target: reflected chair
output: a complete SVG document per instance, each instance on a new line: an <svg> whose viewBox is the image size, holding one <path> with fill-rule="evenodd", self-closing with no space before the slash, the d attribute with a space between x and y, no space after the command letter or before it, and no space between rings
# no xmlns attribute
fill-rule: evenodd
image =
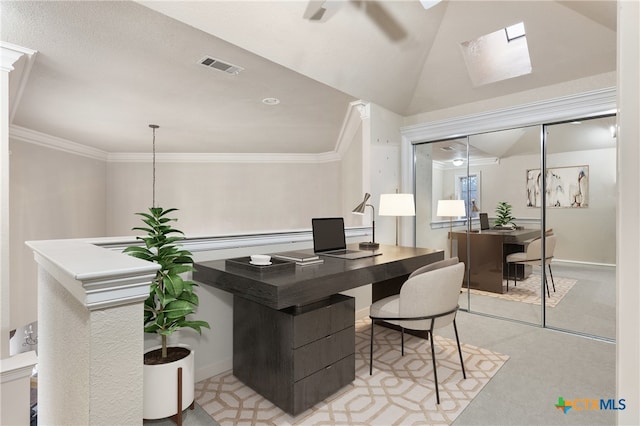
<svg viewBox="0 0 640 426"><path fill-rule="evenodd" d="M511 265L514 265L514 272L513 277L514 281L514 285L517 285L517 264L528 265L535 265L541 263L542 247L542 242L541 238L536 238L529 242L524 252L519 252L510 254L506 257L507 269L507 293L509 289L509 282L511 275ZM551 266L551 262L554 256L554 252L556 244L556 236L547 231L545 239L545 260L544 264L548 267L554 292L556 291ZM550 293L547 278L545 274L545 284L548 297L550 297Z"/></svg>
<svg viewBox="0 0 640 426"><path fill-rule="evenodd" d="M411 274L401 287L399 294L387 297L373 303L370 308L371 327L370 350L370 375L373 369L373 347L374 327L376 321L383 321L400 327L401 333L401 352L404 356L404 329L427 331L427 335L430 342L437 402L440 403L434 346L433 331L453 323L463 377L466 379L466 374L455 319L459 307L458 300L465 270L464 264L454 257L449 259L425 266Z"/></svg>

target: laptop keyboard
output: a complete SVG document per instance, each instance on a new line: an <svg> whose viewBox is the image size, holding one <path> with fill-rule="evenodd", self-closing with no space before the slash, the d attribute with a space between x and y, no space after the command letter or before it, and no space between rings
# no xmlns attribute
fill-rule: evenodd
<svg viewBox="0 0 640 426"><path fill-rule="evenodd" d="M352 250L337 250L335 251L331 251L327 253L333 254L337 254L341 255L346 254L356 253L358 251Z"/></svg>

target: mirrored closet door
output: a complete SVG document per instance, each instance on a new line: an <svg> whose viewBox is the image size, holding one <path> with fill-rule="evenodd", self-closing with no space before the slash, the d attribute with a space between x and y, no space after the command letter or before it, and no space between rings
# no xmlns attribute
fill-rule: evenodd
<svg viewBox="0 0 640 426"><path fill-rule="evenodd" d="M458 256L468 266L460 301L461 308L474 312L611 339L615 337L615 142L611 132L616 119L612 116L552 125L537 125L414 144L416 213L416 245L445 248L445 257ZM455 199L464 210L447 210Z"/></svg>
<svg viewBox="0 0 640 426"><path fill-rule="evenodd" d="M616 151L615 116L606 116L545 126L547 181L547 197L545 211L547 228L553 231L556 240L551 267L559 302L547 308L546 321L548 326L615 340L616 302L615 275L616 251Z"/></svg>

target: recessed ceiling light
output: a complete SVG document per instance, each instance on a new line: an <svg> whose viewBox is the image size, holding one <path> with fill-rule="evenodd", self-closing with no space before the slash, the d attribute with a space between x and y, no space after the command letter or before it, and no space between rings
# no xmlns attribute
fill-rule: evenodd
<svg viewBox="0 0 640 426"><path fill-rule="evenodd" d="M263 103L270 106L277 105L280 103L280 100L276 98L270 97L262 99L262 103Z"/></svg>

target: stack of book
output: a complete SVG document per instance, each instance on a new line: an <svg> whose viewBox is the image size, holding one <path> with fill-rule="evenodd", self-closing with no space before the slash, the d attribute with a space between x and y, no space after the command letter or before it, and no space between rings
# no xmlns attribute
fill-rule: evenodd
<svg viewBox="0 0 640 426"><path fill-rule="evenodd" d="M276 258L285 260L294 261L298 265L303 266L321 263L325 261L318 256L312 253L301 252L293 251L277 253L271 255Z"/></svg>

